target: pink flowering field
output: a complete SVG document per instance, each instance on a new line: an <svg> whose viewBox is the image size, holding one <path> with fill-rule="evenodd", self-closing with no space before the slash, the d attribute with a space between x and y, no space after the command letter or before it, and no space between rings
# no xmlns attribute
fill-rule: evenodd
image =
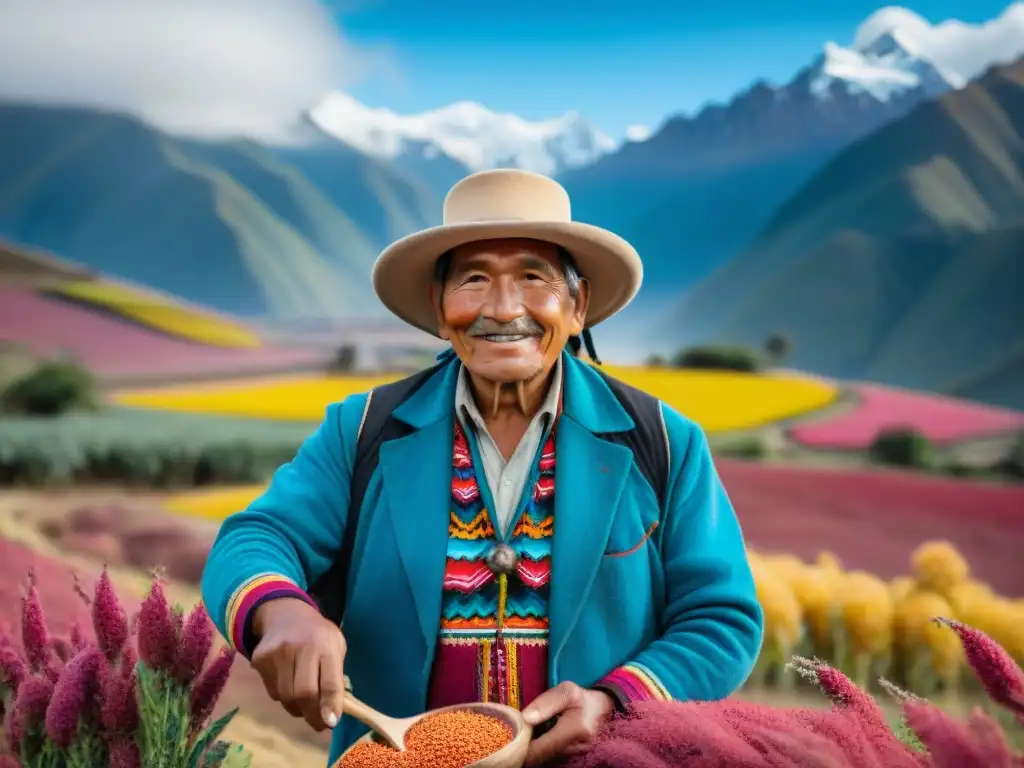
<svg viewBox="0 0 1024 768"><path fill-rule="evenodd" d="M826 419L796 426L790 430L791 438L808 448L862 450L868 448L881 431L890 428L908 427L918 430L934 442L948 443L986 437L1024 428L1024 413L949 398L873 385L863 384L852 387L861 402L851 410Z"/></svg>
<svg viewBox="0 0 1024 768"><path fill-rule="evenodd" d="M888 579L906 572L907 554L927 538L940 538L955 541L979 578L1007 594L1019 594L1021 581L1021 554L1024 550L1024 486L980 484L930 475L872 470L830 470L793 466L775 466L725 459L718 460L719 472L737 511L746 537L753 547L768 551L786 552L811 560L824 548L835 552L848 567L864 569Z"/></svg>
<svg viewBox="0 0 1024 768"><path fill-rule="evenodd" d="M308 349L271 347L233 349L205 345L163 335L127 321L54 299L47 298L27 289L0 285L0 342L10 341L26 344L34 354L46 357L67 353L102 378L144 379L198 376L224 376L276 371L319 365L324 353Z"/></svg>

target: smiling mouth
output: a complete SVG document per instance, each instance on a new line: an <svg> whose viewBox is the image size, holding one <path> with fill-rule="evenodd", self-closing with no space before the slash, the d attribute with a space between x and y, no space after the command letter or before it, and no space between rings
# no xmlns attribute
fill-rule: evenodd
<svg viewBox="0 0 1024 768"><path fill-rule="evenodd" d="M492 343L514 343L533 337L526 334L490 334L477 337L479 338Z"/></svg>

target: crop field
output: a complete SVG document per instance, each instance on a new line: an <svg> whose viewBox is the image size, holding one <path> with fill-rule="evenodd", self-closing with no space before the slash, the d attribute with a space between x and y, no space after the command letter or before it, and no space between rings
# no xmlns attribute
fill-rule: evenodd
<svg viewBox="0 0 1024 768"><path fill-rule="evenodd" d="M713 371L644 369L607 367L610 374L663 399L712 433L758 427L821 409L834 401L838 393L837 387L818 380L791 375L761 375ZM373 377L302 377L117 392L114 401L124 406L186 412L215 413L268 419L314 421L321 419L327 405L347 396L393 380L396 376Z"/></svg>
<svg viewBox="0 0 1024 768"><path fill-rule="evenodd" d="M169 512L186 516L218 521L235 512L242 510L264 490L264 485L244 485L239 486L188 491L172 495L166 499L163 505Z"/></svg>
<svg viewBox="0 0 1024 768"><path fill-rule="evenodd" d="M1024 487L982 484L932 476L874 470L854 471L775 466L719 459L719 471L740 518L747 540L757 548L811 558L821 549L833 550L849 567L866 570L888 579L905 573L907 554L926 539L939 538L954 541L982 580L1011 595L1024 596L1024 571L1020 553L1024 551Z"/></svg>
<svg viewBox="0 0 1024 768"><path fill-rule="evenodd" d="M323 353L317 350L267 347L255 348L227 348L177 339L128 321L61 300L44 297L28 289L0 285L0 341L22 342L33 353L42 357L66 354L79 361L101 378L156 378L179 379L191 376L229 376L285 370L289 368L318 365L323 362Z"/></svg>
<svg viewBox="0 0 1024 768"><path fill-rule="evenodd" d="M856 385L853 389L860 401L851 410L792 428L789 433L794 440L808 448L862 450L868 447L882 430L895 427L910 427L918 430L934 442L949 443L987 437L1017 429L1024 429L1024 413L922 393L906 391L873 385Z"/></svg>
<svg viewBox="0 0 1024 768"><path fill-rule="evenodd" d="M128 319L166 334L197 343L230 348L257 348L263 345L260 337L249 328L208 311L193 308L156 294L106 281L91 280L68 281L48 290L50 294L71 299L116 313Z"/></svg>

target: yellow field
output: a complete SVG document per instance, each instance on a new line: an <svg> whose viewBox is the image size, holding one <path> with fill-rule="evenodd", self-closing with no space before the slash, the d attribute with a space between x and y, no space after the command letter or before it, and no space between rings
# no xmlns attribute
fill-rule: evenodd
<svg viewBox="0 0 1024 768"><path fill-rule="evenodd" d="M699 424L709 433L755 428L818 410L834 402L839 394L836 385L820 380L796 375L735 373L720 371L683 370L603 366L607 373L662 400Z"/></svg>
<svg viewBox="0 0 1024 768"><path fill-rule="evenodd" d="M218 316L178 304L154 294L108 282L82 280L64 283L49 290L53 293L99 306L167 334L203 344L232 348L255 348L262 345L261 339L249 329Z"/></svg>
<svg viewBox="0 0 1024 768"><path fill-rule="evenodd" d="M949 541L925 541L910 555L909 575L886 581L863 571L844 571L835 555L823 552L815 563L807 563L787 554L748 553L765 616L765 639L755 678L786 677L785 663L794 655L823 658L852 675L862 687L883 675L918 695L928 695L938 687L954 691L966 682L964 653L955 633L931 620L935 617L953 618L988 633L1015 658L1024 662L1024 600L998 595L991 588L971 577L970 565Z"/></svg>
<svg viewBox="0 0 1024 768"><path fill-rule="evenodd" d="M791 375L765 375L709 371L607 367L610 374L665 401L712 433L754 428L820 409L832 403L838 395L836 386L819 380ZM133 407L283 420L316 421L322 418L326 405L395 379L394 375L373 377L315 377L262 380L195 386L118 392L112 397L117 404Z"/></svg>
<svg viewBox="0 0 1024 768"><path fill-rule="evenodd" d="M304 421L317 422L323 418L327 405L343 399L349 394L362 392L397 379L393 374L373 377L300 377L254 380L116 392L111 398L116 404L140 408L290 421Z"/></svg>
<svg viewBox="0 0 1024 768"><path fill-rule="evenodd" d="M200 491L189 491L173 495L164 501L163 506L172 513L216 521L222 520L232 513L245 509L249 503L262 493L265 487L260 485L241 486Z"/></svg>

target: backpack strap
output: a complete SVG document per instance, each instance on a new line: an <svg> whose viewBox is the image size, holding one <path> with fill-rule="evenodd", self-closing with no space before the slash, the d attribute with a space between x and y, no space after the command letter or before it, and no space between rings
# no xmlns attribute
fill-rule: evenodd
<svg viewBox="0 0 1024 768"><path fill-rule="evenodd" d="M356 450L350 486L349 506L341 549L330 568L309 588L308 593L316 602L324 616L339 624L343 620L348 587L349 568L354 554L362 505L369 483L378 464L380 447L386 442L409 434L411 428L392 417L393 411L415 393L446 363L442 362L432 367L401 380L375 388L368 393L358 432Z"/></svg>
<svg viewBox="0 0 1024 768"><path fill-rule="evenodd" d="M670 443L660 400L642 391L609 376L599 369L594 368L608 386L635 423L634 429L624 432L603 433L600 437L610 442L622 445L632 451L637 466L654 491L659 503L659 508L663 513L667 502L670 468Z"/></svg>

